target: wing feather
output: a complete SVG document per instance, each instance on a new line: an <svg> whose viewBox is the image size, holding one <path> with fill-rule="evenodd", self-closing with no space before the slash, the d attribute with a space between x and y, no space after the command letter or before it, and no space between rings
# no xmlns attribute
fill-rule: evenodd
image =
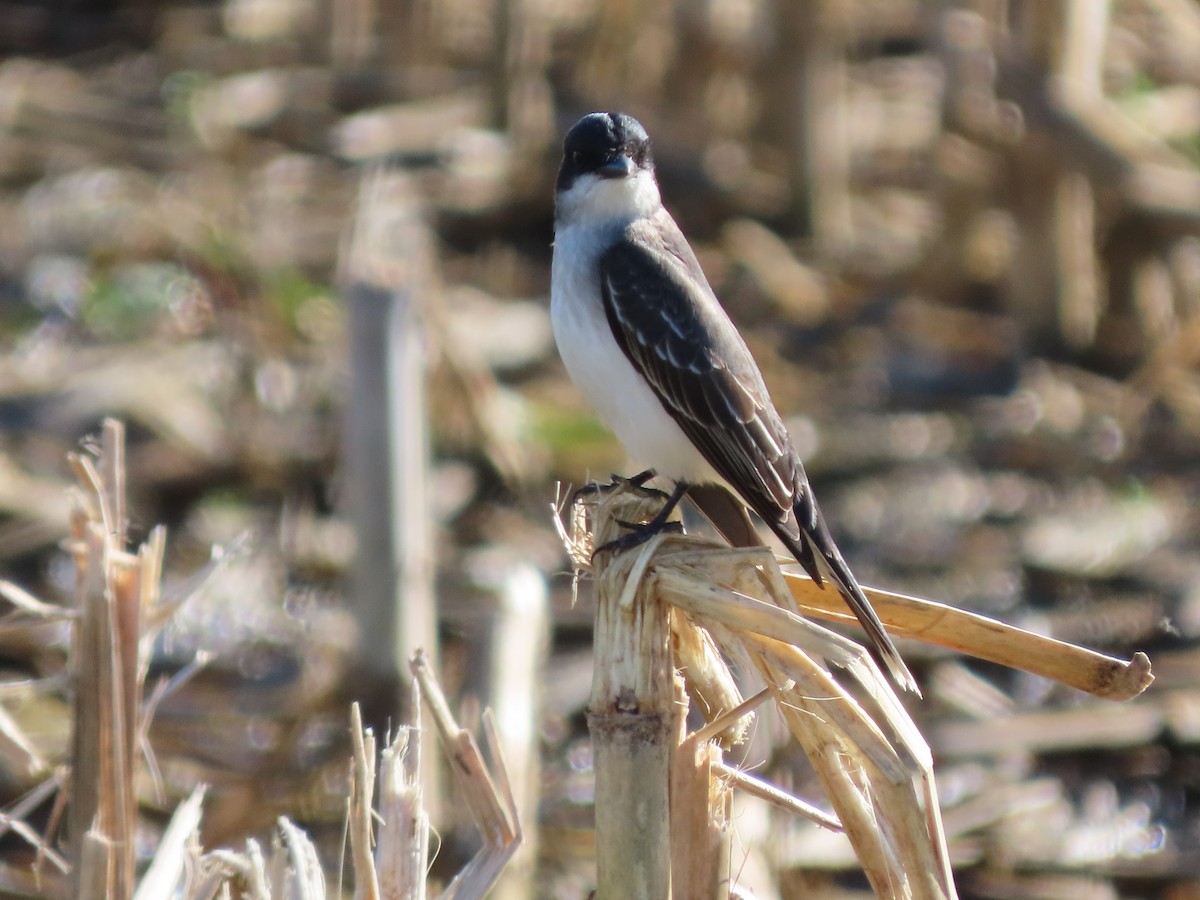
<svg viewBox="0 0 1200 900"><path fill-rule="evenodd" d="M788 520L804 478L787 432L772 403L748 348L716 299L694 256L670 219L659 228L630 226L625 237L600 257L600 273L605 310L617 342L709 464L742 495L746 503L770 523Z"/></svg>
<svg viewBox="0 0 1200 900"><path fill-rule="evenodd" d="M605 312L617 343L703 457L781 539L817 584L831 580L866 630L872 654L889 669L899 685L917 690L915 683L826 528L789 435L771 401L759 371L745 343L718 302L688 244L670 216L663 210L655 220L631 223L623 237L599 258L600 278Z"/></svg>

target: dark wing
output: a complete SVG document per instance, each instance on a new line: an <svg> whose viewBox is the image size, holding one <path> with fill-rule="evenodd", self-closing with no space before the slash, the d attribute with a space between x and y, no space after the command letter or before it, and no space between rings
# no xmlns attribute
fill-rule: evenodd
<svg viewBox="0 0 1200 900"><path fill-rule="evenodd" d="M608 321L619 346L709 464L773 530L818 585L830 578L866 632L873 657L890 671L899 686L920 691L826 528L789 435L771 402L760 373L741 336L719 304L687 242L670 216L663 211L655 221L634 223L600 259L601 290Z"/></svg>
<svg viewBox="0 0 1200 900"><path fill-rule="evenodd" d="M789 436L771 402L756 365L739 333L718 303L684 237L666 214L654 224L636 223L600 260L600 278L606 314L619 346L710 465L740 494L745 502L772 525L790 520L803 474Z"/></svg>

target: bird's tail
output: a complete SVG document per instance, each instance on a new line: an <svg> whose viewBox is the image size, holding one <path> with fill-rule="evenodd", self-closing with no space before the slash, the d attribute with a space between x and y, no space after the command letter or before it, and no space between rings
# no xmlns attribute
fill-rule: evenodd
<svg viewBox="0 0 1200 900"><path fill-rule="evenodd" d="M815 527L810 530L802 527L798 538L789 535L781 525L772 528L813 580L823 588L826 580L831 581L866 633L868 650L879 665L888 672L897 686L921 696L919 687L829 533L818 510L811 520Z"/></svg>

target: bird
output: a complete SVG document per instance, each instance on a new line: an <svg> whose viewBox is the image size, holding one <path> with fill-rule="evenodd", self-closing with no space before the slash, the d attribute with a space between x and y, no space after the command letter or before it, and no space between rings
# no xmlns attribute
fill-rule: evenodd
<svg viewBox="0 0 1200 900"><path fill-rule="evenodd" d="M868 652L900 688L921 692L833 539L820 510L795 445L773 403L755 359L714 292L684 234L662 203L649 136L638 120L621 112L596 112L583 116L566 134L555 189L554 237L551 270L551 322L558 351L573 382L634 460L675 483L665 507L648 526L660 526L686 493L695 502L733 493L747 526L746 506L764 521L818 586L834 585L866 633Z"/></svg>

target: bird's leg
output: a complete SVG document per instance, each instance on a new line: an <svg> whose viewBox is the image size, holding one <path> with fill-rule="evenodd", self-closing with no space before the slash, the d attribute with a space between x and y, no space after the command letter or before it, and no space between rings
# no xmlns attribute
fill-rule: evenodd
<svg viewBox="0 0 1200 900"><path fill-rule="evenodd" d="M658 513L647 523L631 523L618 520L618 525L630 529L630 533L607 543L593 551L593 559L598 554L605 551L623 551L639 546L661 532L682 533L682 523L668 521L688 489L687 481L678 481Z"/></svg>
<svg viewBox="0 0 1200 900"><path fill-rule="evenodd" d="M660 491L653 492L666 498L664 505L652 520L646 524L633 523L617 520L622 527L634 530L648 529L651 533L646 538L666 529L669 524L668 520L689 488L688 482L678 481L670 495ZM640 485L635 481L643 476L639 475L633 479L629 479L630 483Z"/></svg>

